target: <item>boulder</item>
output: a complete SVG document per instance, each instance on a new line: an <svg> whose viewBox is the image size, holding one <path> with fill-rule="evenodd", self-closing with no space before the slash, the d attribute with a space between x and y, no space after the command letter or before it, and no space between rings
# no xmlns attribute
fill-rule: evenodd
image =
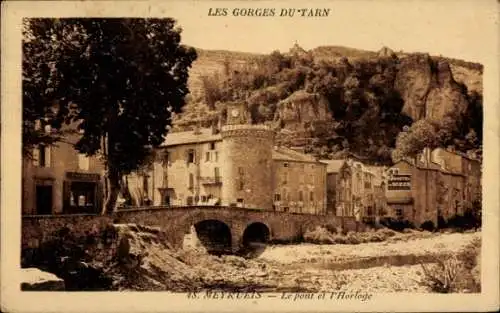
<svg viewBox="0 0 500 313"><path fill-rule="evenodd" d="M65 290L65 285L64 280L51 273L45 272L37 268L25 268L21 270L22 277L21 290L26 291L61 291Z"/></svg>

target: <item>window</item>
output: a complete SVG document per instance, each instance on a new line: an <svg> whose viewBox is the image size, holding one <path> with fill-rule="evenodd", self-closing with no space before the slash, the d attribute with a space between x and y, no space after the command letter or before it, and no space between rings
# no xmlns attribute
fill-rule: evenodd
<svg viewBox="0 0 500 313"><path fill-rule="evenodd" d="M216 150L215 155L215 162L218 162L219 158L218 152Z"/></svg>
<svg viewBox="0 0 500 313"><path fill-rule="evenodd" d="M403 217L403 210L400 208L396 208L395 211L396 216L399 218Z"/></svg>
<svg viewBox="0 0 500 313"><path fill-rule="evenodd" d="M78 168L81 170L88 171L89 169L89 159L86 155L82 154L78 154Z"/></svg>
<svg viewBox="0 0 500 313"><path fill-rule="evenodd" d="M148 175L144 175L143 178L143 186L144 196L147 198L149 194L149 177Z"/></svg>
<svg viewBox="0 0 500 313"><path fill-rule="evenodd" d="M368 206L367 210L367 214L368 216L372 216L373 214L373 208L370 206Z"/></svg>
<svg viewBox="0 0 500 313"><path fill-rule="evenodd" d="M171 161L170 158L170 154L167 150L165 153L165 160L167 163L167 165L170 165Z"/></svg>
<svg viewBox="0 0 500 313"><path fill-rule="evenodd" d="M301 191L299 191L299 201L302 202L303 200L303 192Z"/></svg>
<svg viewBox="0 0 500 313"><path fill-rule="evenodd" d="M190 163L194 163L195 159L195 154L193 150L189 150L188 153L188 158L187 162Z"/></svg>
<svg viewBox="0 0 500 313"><path fill-rule="evenodd" d="M286 162L282 165L285 167L289 167L289 163L286 163Z"/></svg>
<svg viewBox="0 0 500 313"><path fill-rule="evenodd" d="M188 196L187 199L187 204L188 206L193 205L193 198L192 196Z"/></svg>
<svg viewBox="0 0 500 313"><path fill-rule="evenodd" d="M201 197L201 202L203 203L207 202L207 197L203 195Z"/></svg>
<svg viewBox="0 0 500 313"><path fill-rule="evenodd" d="M209 145L210 149L211 150L215 150L215 142L211 142Z"/></svg>
<svg viewBox="0 0 500 313"><path fill-rule="evenodd" d="M281 201L281 196L278 192L276 195L275 193L274 200L277 201Z"/></svg>
<svg viewBox="0 0 500 313"><path fill-rule="evenodd" d="M38 146L39 154L39 163L40 167L45 167L47 166L47 162L46 151L45 146L40 146L39 148Z"/></svg>
<svg viewBox="0 0 500 313"><path fill-rule="evenodd" d="M286 185L288 180L288 174L289 173L285 172L283 174L283 184Z"/></svg>
<svg viewBox="0 0 500 313"><path fill-rule="evenodd" d="M289 212L289 207L284 207L283 210L285 212Z"/></svg>
<svg viewBox="0 0 500 313"><path fill-rule="evenodd" d="M194 185L194 175L190 173L189 176L189 183L188 187L189 189L193 189Z"/></svg>
<svg viewBox="0 0 500 313"><path fill-rule="evenodd" d="M313 191L310 191L309 201L313 202L314 200L314 195Z"/></svg>
<svg viewBox="0 0 500 313"><path fill-rule="evenodd" d="M210 152L206 152L206 156L205 160L206 162L210 161Z"/></svg>
<svg viewBox="0 0 500 313"><path fill-rule="evenodd" d="M50 146L40 145L33 150L33 165L37 167L50 167L50 161L51 151Z"/></svg>
<svg viewBox="0 0 500 313"><path fill-rule="evenodd" d="M244 171L243 167L239 167L238 169L239 177L240 175L239 182L239 189L240 191L244 189Z"/></svg>
<svg viewBox="0 0 500 313"><path fill-rule="evenodd" d="M220 179L220 174L219 169L220 168L216 167L214 169L214 176L216 180Z"/></svg>

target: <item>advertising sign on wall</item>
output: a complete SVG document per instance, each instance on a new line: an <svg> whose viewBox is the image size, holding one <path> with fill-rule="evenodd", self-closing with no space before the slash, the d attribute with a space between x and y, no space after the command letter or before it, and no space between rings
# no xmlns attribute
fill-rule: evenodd
<svg viewBox="0 0 500 313"><path fill-rule="evenodd" d="M411 190L411 175L405 174L394 174L389 178L388 183L388 190L392 190L397 191L397 190L406 191Z"/></svg>

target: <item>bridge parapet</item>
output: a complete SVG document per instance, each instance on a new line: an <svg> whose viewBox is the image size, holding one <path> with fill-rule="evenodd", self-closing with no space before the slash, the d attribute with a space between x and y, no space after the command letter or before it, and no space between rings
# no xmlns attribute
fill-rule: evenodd
<svg viewBox="0 0 500 313"><path fill-rule="evenodd" d="M88 214L68 215L22 216L22 248L35 247L52 236L54 232L64 227L69 228L72 233L77 235L96 230L110 223L135 223L141 225L160 227L166 234L168 239L173 246L178 248L182 247L184 236L190 232L191 226L203 221L210 220L219 221L227 225L231 231L233 245L235 249L242 243L242 236L247 227L254 223L261 223L269 229L269 240L288 241L300 237L308 229L312 229L317 226L329 224L342 227L346 230L356 231L356 223L354 218L342 218L329 215L319 215L271 211L222 206L176 206L174 207L146 207L122 208L110 216Z"/></svg>

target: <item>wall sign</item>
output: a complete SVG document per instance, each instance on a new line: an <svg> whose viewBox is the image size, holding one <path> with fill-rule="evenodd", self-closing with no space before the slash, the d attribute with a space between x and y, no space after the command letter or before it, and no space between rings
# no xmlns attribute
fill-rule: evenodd
<svg viewBox="0 0 500 313"><path fill-rule="evenodd" d="M388 183L388 190L397 190L406 191L411 190L411 175L398 174L394 174L389 178Z"/></svg>
<svg viewBox="0 0 500 313"><path fill-rule="evenodd" d="M66 175L67 179L81 181L89 181L94 182L100 180L100 176L99 174L91 173L68 172L66 172Z"/></svg>

